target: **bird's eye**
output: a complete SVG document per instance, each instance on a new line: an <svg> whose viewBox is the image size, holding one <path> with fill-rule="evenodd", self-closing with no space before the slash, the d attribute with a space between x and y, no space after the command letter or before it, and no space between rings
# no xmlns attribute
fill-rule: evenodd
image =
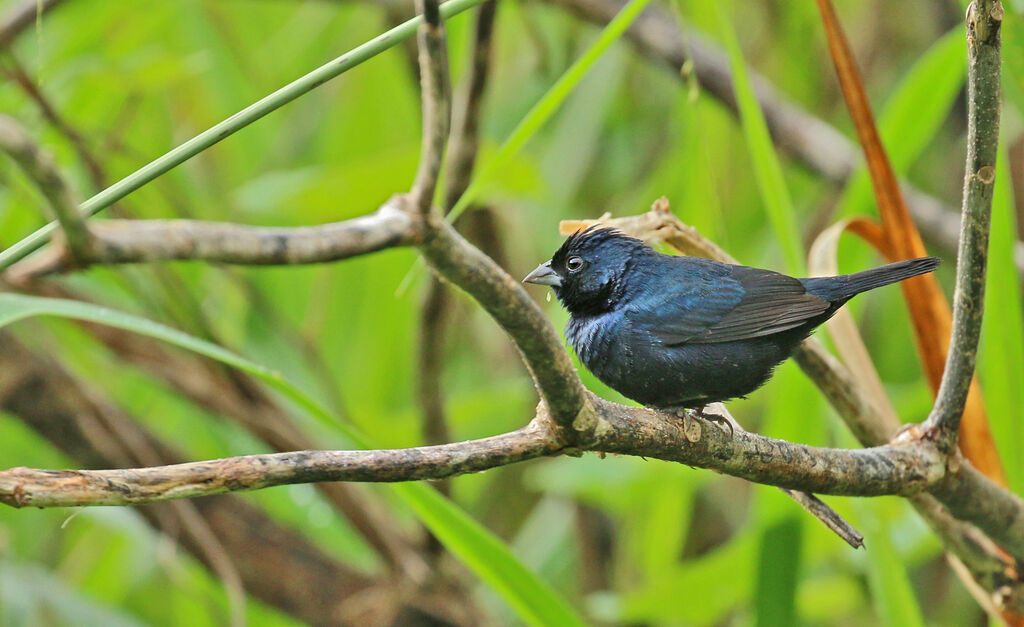
<svg viewBox="0 0 1024 627"><path fill-rule="evenodd" d="M579 270L583 267L584 263L581 257L577 256L573 256L568 259L566 263L566 268L571 272L575 272Z"/></svg>

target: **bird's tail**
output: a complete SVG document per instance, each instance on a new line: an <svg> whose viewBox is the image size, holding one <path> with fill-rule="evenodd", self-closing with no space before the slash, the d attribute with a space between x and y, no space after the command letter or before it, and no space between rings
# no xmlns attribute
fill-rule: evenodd
<svg viewBox="0 0 1024 627"><path fill-rule="evenodd" d="M830 277L804 279L803 283L809 292L831 301L836 301L848 299L859 293L894 283L912 277L933 271L941 263L938 257L923 257L893 263L852 274Z"/></svg>

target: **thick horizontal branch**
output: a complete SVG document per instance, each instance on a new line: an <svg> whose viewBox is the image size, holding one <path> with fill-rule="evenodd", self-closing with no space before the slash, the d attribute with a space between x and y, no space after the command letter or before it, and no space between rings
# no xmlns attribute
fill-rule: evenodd
<svg viewBox="0 0 1024 627"><path fill-rule="evenodd" d="M557 453L559 447L542 421L536 421L526 428L494 437L451 444L404 449L376 450L305 451L245 456L147 468L89 471L85 470L40 470L16 468L0 472L0 502L15 506L51 507L137 504L293 484L329 481L388 482L436 479L479 471L520 461Z"/></svg>
<svg viewBox="0 0 1024 627"><path fill-rule="evenodd" d="M406 212L390 204L385 204L377 211L369 215L339 222L307 227L265 227L191 220L113 220L91 222L90 229L93 239L89 263L106 264L140 263L175 260L192 260L219 263L258 265L287 265L319 263L339 260L395 246L411 245L421 237L417 221ZM11 274L17 278L73 269L77 264L63 250L52 248L11 268Z"/></svg>
<svg viewBox="0 0 1024 627"><path fill-rule="evenodd" d="M693 417L687 426L683 419L646 409L622 406L592 397L591 402L596 409L597 428L574 449L564 449L545 410L525 429L484 439L444 445L402 449L362 451L306 451L238 457L160 467L95 471L15 469L0 472L0 502L15 506L45 507L136 504L299 483L330 481L389 482L445 478L535 458L582 450L645 456L707 468L756 482L815 493L860 496L919 493L941 479L945 474L944 458L936 449L918 441L859 450L828 449L795 444L740 431L733 436L714 423Z"/></svg>
<svg viewBox="0 0 1024 627"><path fill-rule="evenodd" d="M695 438L692 426L687 430L684 420L648 409L626 407L593 397L592 401L597 412L599 422L594 441L586 447L590 450L650 457L714 470L754 482L813 493L850 496L909 495L922 491L945 475L944 458L928 444L910 441L863 449L837 449L808 446L770 438L744 431L730 432L711 422L701 421Z"/></svg>

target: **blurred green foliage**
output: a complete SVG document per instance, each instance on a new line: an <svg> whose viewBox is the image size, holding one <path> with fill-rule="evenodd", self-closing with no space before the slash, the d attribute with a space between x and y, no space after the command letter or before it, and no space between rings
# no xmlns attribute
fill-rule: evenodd
<svg viewBox="0 0 1024 627"><path fill-rule="evenodd" d="M587 456L544 460L454 479L452 499L592 622L680 625L743 624L978 624L983 615L946 565L939 543L901 499L827 499L866 534L866 550L854 552L775 490L655 460ZM19 39L13 50L53 105L99 157L109 184L302 74L389 28L387 16L373 4L282 0L189 0L140 4L123 0L69 0ZM674 211L746 263L782 269L790 262L769 217L742 127L720 103L618 41L601 56L562 105L476 194L495 211L511 274L520 277L559 245L558 220L643 212L657 196L668 195ZM187 263L170 264L185 292L169 292L150 267L95 268L61 280L100 303L182 329L280 372L384 447L420 444L419 410L412 395L420 286L395 294L416 255L411 250L394 250L323 267L226 269ZM398 47L331 81L132 194L121 206L139 218L190 217L255 224L307 225L366 214L412 181L419 152L419 89ZM130 509L1 511L0 516L0 625L223 624L227 597L217 578L155 533ZM962 176L964 136L962 9L957 2L928 4L837 1L896 168L919 187L957 207ZM1018 420L1023 367L1020 280L1011 256L1022 205L1009 181L1021 174L1021 58L1007 59L1003 130L1009 150L999 170L987 316L979 370L1001 453L1013 487L1024 487ZM21 339L48 353L193 460L266 451L267 447L241 428L194 406L150 374L126 365L67 321L33 320L11 327ZM494 71L483 109L481 163L487 163L528 112L599 35L597 29L545 3L503 0L498 8ZM454 438L476 438L518 428L534 413L535 391L506 338L478 307L459 294L442 380ZM740 2L726 13L744 58L784 93L852 137L813 3ZM792 364L786 364L765 388L731 406L746 428L810 445L854 446L833 412ZM852 306L896 408L907 422L924 419L932 400L918 368L898 289L860 297ZM242 496L335 557L369 574L383 571L378 557L312 488L297 485ZM873 213L862 178L840 191L778 154L792 220L805 244L837 211ZM51 151L84 197L99 191L70 143L11 80L0 83L0 110L17 118ZM39 195L9 162L0 159L0 246L8 246L44 223ZM0 466L75 467L73 463L11 415L0 414ZM472 11L448 23L454 84L465 75L472 34ZM722 25L710 3L682 3L682 19L718 39ZM487 585L478 585L472 600L499 624L521 620ZM415 530L416 518L387 488L368 489L404 529ZM844 272L879 262L867 246L848 237L839 263ZM252 598L246 612L252 625L291 625L294 619ZM1007 2L1007 52L1021 49L1022 19ZM584 372L585 384L606 399L624 400ZM929 245L947 260L938 276L950 285L954 255ZM604 547L596 564L581 546L589 540ZM545 306L558 327L566 315L552 302ZM583 521L602 529L597 540L580 532ZM314 347L319 359L311 360L295 337ZM0 16L18 3L0 1Z"/></svg>

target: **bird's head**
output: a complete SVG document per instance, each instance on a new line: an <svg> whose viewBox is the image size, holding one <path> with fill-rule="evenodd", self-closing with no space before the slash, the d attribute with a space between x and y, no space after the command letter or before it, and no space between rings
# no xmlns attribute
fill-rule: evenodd
<svg viewBox="0 0 1024 627"><path fill-rule="evenodd" d="M630 237L615 229L596 225L572 234L555 253L551 260L539 266L525 278L524 282L551 286L561 302L574 315L593 315L612 309L622 298L627 287L627 274L631 259L641 251L653 252L640 240Z"/></svg>

